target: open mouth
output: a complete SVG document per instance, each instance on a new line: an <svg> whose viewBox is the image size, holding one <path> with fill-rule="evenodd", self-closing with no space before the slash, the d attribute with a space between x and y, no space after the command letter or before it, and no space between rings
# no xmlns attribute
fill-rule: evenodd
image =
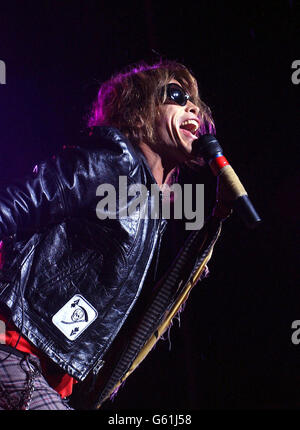
<svg viewBox="0 0 300 430"><path fill-rule="evenodd" d="M188 120L183 121L180 126L180 128L186 135L191 136L194 138L197 138L197 131L199 127L199 125L197 121L192 119L188 119Z"/></svg>

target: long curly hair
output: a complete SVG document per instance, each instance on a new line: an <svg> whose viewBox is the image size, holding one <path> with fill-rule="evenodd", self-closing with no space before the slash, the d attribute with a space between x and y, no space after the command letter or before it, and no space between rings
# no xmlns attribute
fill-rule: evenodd
<svg viewBox="0 0 300 430"><path fill-rule="evenodd" d="M189 69L185 66L175 61L165 60L161 61L151 65L141 62L134 65L130 66L125 70L113 76L101 85L98 96L93 105L90 113L88 117L88 127L103 125L117 127L133 144L137 144L142 141L146 143L155 143L155 122L157 115L157 107L164 102L162 95L162 89L173 79L177 80L185 90L192 97L194 104L199 107L199 117L201 121L201 126L198 134L213 133L215 129L214 123L210 109L201 99L199 95L197 81Z"/></svg>

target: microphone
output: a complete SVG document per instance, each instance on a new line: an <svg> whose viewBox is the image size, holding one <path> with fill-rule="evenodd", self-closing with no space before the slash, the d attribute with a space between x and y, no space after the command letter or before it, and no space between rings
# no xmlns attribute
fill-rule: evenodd
<svg viewBox="0 0 300 430"><path fill-rule="evenodd" d="M232 207L242 219L248 228L254 228L262 221L251 202L245 189L231 166L223 154L223 150L215 137L209 134L203 135L193 143L193 154L202 157L210 167L214 175L219 177L230 194L232 202Z"/></svg>

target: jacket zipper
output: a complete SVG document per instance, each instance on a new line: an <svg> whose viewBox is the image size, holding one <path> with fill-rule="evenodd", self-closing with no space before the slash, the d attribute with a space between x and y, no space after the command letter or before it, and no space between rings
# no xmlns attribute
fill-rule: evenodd
<svg viewBox="0 0 300 430"><path fill-rule="evenodd" d="M159 194L159 216L158 235L158 240L157 238L158 243L157 248L155 265L153 278L154 282L156 279L159 261L160 250L161 246L162 238L162 234L164 230L164 227L163 229L161 228L162 220L162 192L160 189Z"/></svg>

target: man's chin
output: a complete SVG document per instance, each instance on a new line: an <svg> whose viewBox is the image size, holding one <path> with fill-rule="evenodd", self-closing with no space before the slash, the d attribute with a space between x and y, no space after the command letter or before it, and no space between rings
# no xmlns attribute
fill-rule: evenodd
<svg viewBox="0 0 300 430"><path fill-rule="evenodd" d="M189 159L193 158L192 157L192 141L187 142L185 141L183 142L182 142L180 146L181 152L183 154Z"/></svg>

